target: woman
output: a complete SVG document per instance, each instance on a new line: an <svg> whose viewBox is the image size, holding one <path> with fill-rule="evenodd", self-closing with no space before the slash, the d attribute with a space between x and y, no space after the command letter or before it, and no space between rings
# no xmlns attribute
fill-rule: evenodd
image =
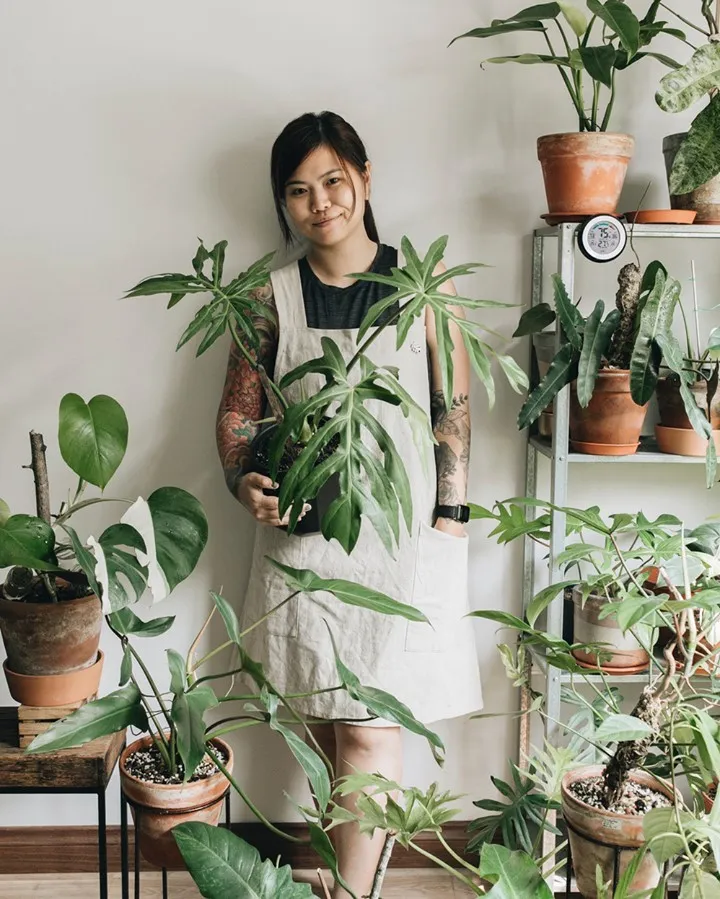
<svg viewBox="0 0 720 899"><path fill-rule="evenodd" d="M267 555L295 568L310 568L322 577L353 580L423 609L434 628L346 606L329 596L296 597L248 635L247 651L264 665L269 678L278 689L293 693L328 691L298 704L304 714L329 721L315 727L315 735L341 777L355 770L378 773L397 781L402 775L401 732L391 722L374 719L342 691L329 690L338 683L328 628L333 633L340 657L364 684L380 687L408 704L420 721L429 722L466 714L482 706L475 648L470 625L461 618L467 610L467 538L464 528L468 460L470 451L469 364L458 330L453 328L454 379L451 409L444 404L432 313L415 321L401 350L395 348L395 328L387 328L369 352L375 365L397 365L401 382L432 418L437 447L424 453L414 444L408 423L397 408L380 403L375 410L402 453L413 489L414 531L403 539L394 559L386 551L369 522L364 521L356 548L350 556L320 535L287 536L279 516L277 499L264 493L273 483L258 473L246 473L249 448L266 405L258 377L236 350L232 350L218 418L218 444L229 488L259 523L244 616L252 623L289 595L280 573L266 562ZM304 258L274 273L261 298L277 312L277 328L262 321L261 360L277 379L301 362L321 355L320 338L329 332L347 359L354 353L357 329L370 306L388 294L383 285L350 279L346 273L364 271L387 273L399 263L397 250L380 242L370 206L371 169L363 143L353 128L337 114L306 114L287 125L274 144L271 160L271 182L280 226L287 243L299 236L309 247ZM341 874L358 895L369 894L383 841L381 833L370 840L350 824L333 830ZM313 375L287 390L291 402L320 388L323 379ZM348 895L336 885L334 899Z"/></svg>

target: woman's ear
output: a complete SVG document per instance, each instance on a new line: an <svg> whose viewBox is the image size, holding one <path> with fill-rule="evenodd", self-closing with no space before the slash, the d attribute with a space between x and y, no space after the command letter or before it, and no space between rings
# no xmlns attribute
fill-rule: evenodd
<svg viewBox="0 0 720 899"><path fill-rule="evenodd" d="M366 162L364 171L362 172L362 176L365 187L365 197L366 201L369 200L372 180L372 165L369 160L368 162Z"/></svg>

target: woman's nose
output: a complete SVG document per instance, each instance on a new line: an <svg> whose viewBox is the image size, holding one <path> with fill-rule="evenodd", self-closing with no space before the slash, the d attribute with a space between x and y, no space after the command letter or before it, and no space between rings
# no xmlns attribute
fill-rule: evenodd
<svg viewBox="0 0 720 899"><path fill-rule="evenodd" d="M327 192L323 191L315 191L312 196L312 212L320 212L326 210L331 204Z"/></svg>

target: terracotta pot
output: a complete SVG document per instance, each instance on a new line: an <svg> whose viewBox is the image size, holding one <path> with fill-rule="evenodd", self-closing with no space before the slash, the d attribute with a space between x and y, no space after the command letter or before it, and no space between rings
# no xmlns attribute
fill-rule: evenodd
<svg viewBox="0 0 720 899"><path fill-rule="evenodd" d="M636 451L648 404L637 406L630 395L630 372L626 370L605 369L599 372L588 408L582 408L577 398L575 381L571 386L570 409L570 437L573 448L581 452L589 452L604 455L615 455L632 454Z"/></svg>
<svg viewBox="0 0 720 899"><path fill-rule="evenodd" d="M656 209L654 210L641 210L634 212L625 212L624 217L629 224L693 224L697 216L696 210L662 209Z"/></svg>
<svg viewBox="0 0 720 899"><path fill-rule="evenodd" d="M573 589L574 615L574 641L581 643L600 643L607 644L607 653L603 657L603 662L599 666L597 655L581 650L572 650L574 657L582 663L596 667L608 672L621 674L629 669L633 671L647 667L650 660L647 652L630 632L623 633L614 615L600 618L600 613L609 603L605 597L592 594L586 599L584 607L581 602L582 595L579 590Z"/></svg>
<svg viewBox="0 0 720 899"><path fill-rule="evenodd" d="M65 601L36 603L0 599L0 627L10 669L17 674L40 676L70 673L96 664L103 617L100 600L94 595Z"/></svg>
<svg viewBox="0 0 720 899"><path fill-rule="evenodd" d="M549 213L558 216L590 216L602 213L615 214L629 163L634 151L634 138L623 134L581 132L575 133L546 135L538 139L538 157L542 166Z"/></svg>
<svg viewBox="0 0 720 899"><path fill-rule="evenodd" d="M585 899L597 899L596 882L596 865L600 864L604 882L613 881L614 847L620 847L619 870L620 877L631 861L635 851L644 844L643 829L643 816L631 816L618 814L594 808L576 798L570 791L570 786L576 782L601 775L604 770L603 766L588 766L571 771L564 776L561 786L563 815L568 825L570 847L574 871L579 891ZM653 890L659 882L661 874L651 853L647 853L635 877L629 887L629 893L633 893ZM656 790L673 800L673 792L670 788L645 772L635 771L630 775L633 781ZM607 845L600 845L594 840Z"/></svg>
<svg viewBox="0 0 720 899"><path fill-rule="evenodd" d="M673 428L656 425L655 432L658 448L663 453L685 456L701 457L705 456L708 442L705 438L700 436L693 430L682 428ZM713 439L717 448L720 452L720 430L713 430Z"/></svg>
<svg viewBox="0 0 720 899"><path fill-rule="evenodd" d="M676 209L687 209L697 211L696 224L720 224L720 174L689 194L677 195L670 195L671 208ZM668 179L677 154L684 140L687 136L687 132L666 136L663 142L663 151Z"/></svg>
<svg viewBox="0 0 720 899"><path fill-rule="evenodd" d="M99 651L94 665L67 673L52 675L22 675L11 670L7 661L2 663L10 694L19 704L36 707L59 707L81 702L95 696L98 690L101 677L104 659L103 651Z"/></svg>
<svg viewBox="0 0 720 899"><path fill-rule="evenodd" d="M675 428L692 429L680 392L679 383L676 378L668 376L658 379L656 387L656 393L661 425L668 428ZM694 397L699 409L707 416L707 383L703 380L694 384L691 388ZM711 417L711 424L714 431L720 429L720 391L717 391L712 401L710 409Z"/></svg>
<svg viewBox="0 0 720 899"><path fill-rule="evenodd" d="M184 861L171 832L173 827L181 823L196 821L215 826L219 823L223 807L224 796L230 786L225 775L219 772L207 778L184 784L155 784L144 781L128 773L126 767L128 757L138 750L147 748L153 741L149 735L134 742L123 751L120 760L121 787L128 800L140 809L131 806L141 853L146 860L157 867L181 869L185 867ZM230 745L218 738L211 741L227 755L226 767L232 773L234 757Z"/></svg>

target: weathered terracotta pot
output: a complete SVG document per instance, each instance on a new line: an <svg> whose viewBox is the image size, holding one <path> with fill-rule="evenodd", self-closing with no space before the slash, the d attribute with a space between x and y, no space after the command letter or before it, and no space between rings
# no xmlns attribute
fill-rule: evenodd
<svg viewBox="0 0 720 899"><path fill-rule="evenodd" d="M656 387L656 393L661 425L668 428L675 428L692 429L681 395L677 379L670 377L659 378ZM694 384L691 388L697 404L707 418L707 388L705 380ZM710 409L711 417L711 424L714 431L720 429L720 391L717 391L712 401Z"/></svg>
<svg viewBox="0 0 720 899"><path fill-rule="evenodd" d="M676 209L687 209L697 211L696 224L720 224L720 174L689 194L677 195L670 195L671 208ZM663 142L663 150L668 180L677 154L684 140L687 136L687 132L666 136Z"/></svg>
<svg viewBox="0 0 720 899"><path fill-rule="evenodd" d="M605 455L621 455L636 453L648 403L639 407L633 400L630 393L630 372L626 370L604 369L599 372L588 408L582 408L577 398L575 381L571 386L570 407L570 439L574 449L581 452Z"/></svg>
<svg viewBox="0 0 720 899"><path fill-rule="evenodd" d="M634 151L634 138L623 134L579 132L575 133L546 135L538 139L538 157L542 166L549 213L556 216L589 216L602 213L615 214L630 160Z"/></svg>
<svg viewBox="0 0 720 899"><path fill-rule="evenodd" d="M594 808L576 798L570 791L570 786L576 782L601 775L604 770L603 766L589 766L573 770L564 776L561 786L563 816L568 825L571 854L578 890L585 899L597 899L596 882L596 865L601 865L604 882L613 881L614 847L621 847L619 866L620 877L630 863L636 850L644 844L643 829L643 816L622 815ZM651 853L647 853L628 891L633 893L653 890L659 882L661 874ZM670 788L645 772L635 771L630 775L633 781L649 787L673 799L673 792ZM599 841L607 845L599 845L591 840Z"/></svg>
<svg viewBox="0 0 720 899"><path fill-rule="evenodd" d="M96 664L103 619L101 601L94 595L59 602L37 603L0 599L0 628L7 655L8 667L17 674L38 676L64 674Z"/></svg>
<svg viewBox="0 0 720 899"><path fill-rule="evenodd" d="M574 641L581 643L606 643L608 655L604 655L602 664L598 666L598 658L595 654L581 650L572 650L574 657L582 663L593 666L612 673L622 674L624 670L633 671L644 668L649 664L649 655L630 631L623 633L614 615L600 618L600 613L609 603L605 597L591 594L583 606L581 602L581 593L576 588L573 592L574 614Z"/></svg>
<svg viewBox="0 0 720 899"><path fill-rule="evenodd" d="M23 705L43 708L68 706L94 697L98 691L103 667L104 655L100 650L94 665L62 674L33 676L16 673L10 669L7 661L3 663L3 667L10 694L19 703Z"/></svg>
<svg viewBox="0 0 720 899"><path fill-rule="evenodd" d="M230 785L224 774L219 772L207 778L183 784L155 784L144 781L128 773L126 767L128 757L138 750L146 749L152 742L152 737L148 735L134 742L123 751L120 760L120 774L122 790L130 802L142 856L150 863L158 867L181 869L185 867L183 859L172 834L172 828L182 823L196 821L215 826L219 823L223 807L224 796ZM223 750L227 757L226 767L232 773L234 757L230 746L217 737L212 743Z"/></svg>
<svg viewBox="0 0 720 899"><path fill-rule="evenodd" d="M699 457L705 456L708 442L706 438L700 436L693 429L667 427L660 425L655 425L655 432L659 452L676 455ZM720 430L713 430L713 438L717 450L720 451Z"/></svg>

